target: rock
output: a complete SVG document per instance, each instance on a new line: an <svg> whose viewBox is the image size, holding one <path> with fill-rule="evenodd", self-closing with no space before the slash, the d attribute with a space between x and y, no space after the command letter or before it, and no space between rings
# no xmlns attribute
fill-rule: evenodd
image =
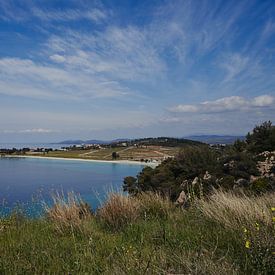
<svg viewBox="0 0 275 275"><path fill-rule="evenodd" d="M254 181L259 178L259 177L251 175L250 178L250 183Z"/></svg>
<svg viewBox="0 0 275 275"><path fill-rule="evenodd" d="M188 180L184 180L181 184L180 186L183 190L187 185L188 187Z"/></svg>
<svg viewBox="0 0 275 275"><path fill-rule="evenodd" d="M248 181L245 179L241 178L237 180L236 179L235 184L238 186L244 186L248 184Z"/></svg>
<svg viewBox="0 0 275 275"><path fill-rule="evenodd" d="M180 206L184 206L184 205L187 201L187 197L185 192L183 191L181 191L181 192L177 200L176 199L176 204Z"/></svg>
<svg viewBox="0 0 275 275"><path fill-rule="evenodd" d="M210 172L206 171L203 177L203 180L209 180L213 177L208 173Z"/></svg>
<svg viewBox="0 0 275 275"><path fill-rule="evenodd" d="M267 151L260 154L258 155L260 156L264 156L265 158L265 160L263 161L258 161L257 166L258 169L262 177L266 177L268 178L273 177L273 173L275 165L275 156L274 152L269 152Z"/></svg>
<svg viewBox="0 0 275 275"><path fill-rule="evenodd" d="M193 186L199 183L199 178L197 177L196 176L192 182L192 186Z"/></svg>

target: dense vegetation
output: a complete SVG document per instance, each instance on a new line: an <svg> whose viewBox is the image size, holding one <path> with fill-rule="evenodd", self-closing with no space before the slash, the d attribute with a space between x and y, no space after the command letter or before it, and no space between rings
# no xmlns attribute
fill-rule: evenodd
<svg viewBox="0 0 275 275"><path fill-rule="evenodd" d="M152 193L142 194L136 197L128 197L117 194L112 194L102 207L93 215L86 205L70 196L67 202L59 198L55 200L55 207L47 209L47 217L34 220L28 219L18 213L6 218L0 219L0 274L7 274L257 274L274 274L275 269L274 252L275 235L272 214L274 215L274 194L267 194L260 197L237 196L231 193L216 192L207 200L194 201L191 207L187 211L175 207L168 199Z"/></svg>
<svg viewBox="0 0 275 275"><path fill-rule="evenodd" d="M162 137L158 137L156 138L147 138L131 140L127 141L126 143L130 145L134 145L135 144L141 146L161 146L174 147L190 145L201 145L202 143L198 141L195 141L187 139L181 138Z"/></svg>
<svg viewBox="0 0 275 275"><path fill-rule="evenodd" d="M147 167L136 177L126 177L124 180L124 190L133 195L147 191L159 192L170 197L174 201L181 191L190 192L192 188L192 194L196 195L207 194L215 188L221 187L227 190L231 190L234 188L245 188L252 191L261 192L268 190L274 190L275 186L275 181L274 176L275 166L269 167L269 173L264 173L258 169L258 161L263 160L269 157L274 160L274 154L270 153L270 156L261 153L265 151L271 152L275 150L275 127L269 122L264 122L261 126L256 126L252 132L247 134L245 141L237 140L233 145L225 146L216 146L212 148L206 145L196 146L190 146L184 149L174 158L168 159L154 169Z"/></svg>

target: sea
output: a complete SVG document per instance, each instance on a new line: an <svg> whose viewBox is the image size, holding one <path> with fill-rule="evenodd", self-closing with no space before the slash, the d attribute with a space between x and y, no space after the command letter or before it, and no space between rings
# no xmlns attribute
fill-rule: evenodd
<svg viewBox="0 0 275 275"><path fill-rule="evenodd" d="M18 149L27 148L33 149L40 148L45 148L60 149L63 147L68 147L73 145L74 144L69 144L51 143L0 143L0 149L10 149L14 148Z"/></svg>
<svg viewBox="0 0 275 275"><path fill-rule="evenodd" d="M12 158L0 157L0 216L9 214L14 211L21 211L28 216L35 217L43 214L44 205L52 205L52 196L58 193L66 195L69 192L73 192L78 195L94 209L98 208L106 199L108 193L113 191L118 192L122 192L123 179L127 176L136 176L145 166L138 163L137 164L102 162L88 162L76 160L36 158Z"/></svg>

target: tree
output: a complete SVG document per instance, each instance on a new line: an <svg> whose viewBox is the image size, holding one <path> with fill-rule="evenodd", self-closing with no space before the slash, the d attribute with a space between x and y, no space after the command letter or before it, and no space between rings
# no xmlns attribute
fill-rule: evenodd
<svg viewBox="0 0 275 275"><path fill-rule="evenodd" d="M252 132L253 133L248 133L246 137L246 141L248 146L248 150L251 152L256 153L260 153L264 151L271 151L275 150L275 126L272 126L272 122L270 121L266 121L260 125L255 127Z"/></svg>
<svg viewBox="0 0 275 275"><path fill-rule="evenodd" d="M112 159L116 159L119 158L119 154L117 152L113 152L112 155Z"/></svg>
<svg viewBox="0 0 275 275"><path fill-rule="evenodd" d="M129 191L127 192L131 195L137 195L139 192L139 190L137 182L137 178L130 176L128 176L124 178L123 185L123 191Z"/></svg>

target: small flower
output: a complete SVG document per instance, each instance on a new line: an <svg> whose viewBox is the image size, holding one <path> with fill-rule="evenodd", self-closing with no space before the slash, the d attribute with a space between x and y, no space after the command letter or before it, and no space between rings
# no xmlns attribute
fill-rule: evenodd
<svg viewBox="0 0 275 275"><path fill-rule="evenodd" d="M248 240L246 240L245 245L245 246L248 250L250 247L250 241Z"/></svg>
<svg viewBox="0 0 275 275"><path fill-rule="evenodd" d="M244 233L247 233L249 231L245 228L243 229Z"/></svg>
<svg viewBox="0 0 275 275"><path fill-rule="evenodd" d="M275 216L273 216L272 219L273 222L275 222Z"/></svg>
<svg viewBox="0 0 275 275"><path fill-rule="evenodd" d="M275 212L275 207L271 207L271 211L274 212Z"/></svg>
<svg viewBox="0 0 275 275"><path fill-rule="evenodd" d="M256 230L259 231L260 227L258 223L255 223Z"/></svg>

